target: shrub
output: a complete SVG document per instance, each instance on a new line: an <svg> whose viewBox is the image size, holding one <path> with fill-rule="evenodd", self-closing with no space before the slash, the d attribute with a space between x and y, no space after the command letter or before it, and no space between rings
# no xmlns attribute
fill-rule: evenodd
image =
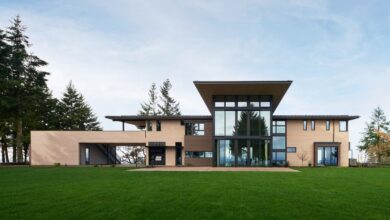
<svg viewBox="0 0 390 220"><path fill-rule="evenodd" d="M58 167L62 165L58 162L57 162L53 164L55 165L54 166Z"/></svg>

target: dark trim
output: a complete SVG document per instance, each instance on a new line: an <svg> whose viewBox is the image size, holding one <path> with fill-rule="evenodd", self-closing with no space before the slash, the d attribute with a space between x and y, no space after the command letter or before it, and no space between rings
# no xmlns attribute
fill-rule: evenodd
<svg viewBox="0 0 390 220"><path fill-rule="evenodd" d="M339 123L339 132L348 132L349 130L349 124L347 120L340 120L338 121ZM346 123L346 130L344 131L341 130L340 122L342 121L345 121Z"/></svg>
<svg viewBox="0 0 390 220"><path fill-rule="evenodd" d="M121 115L117 116L105 116L105 118L110 119L113 121L124 121L122 122L131 121L137 121L156 120L204 120L208 121L212 120L212 116L210 115L189 115L169 116L164 116L160 115L156 116L148 116L130 115Z"/></svg>
<svg viewBox="0 0 390 220"><path fill-rule="evenodd" d="M348 120L353 120L358 118L361 116L353 115L274 115L274 119L277 120Z"/></svg>
<svg viewBox="0 0 390 220"><path fill-rule="evenodd" d="M340 166L340 154L341 148L340 150L341 142L315 142L313 143L314 145L314 166L318 166L317 154L318 150L317 148L320 147L337 147L337 154L338 152L337 159L337 166Z"/></svg>

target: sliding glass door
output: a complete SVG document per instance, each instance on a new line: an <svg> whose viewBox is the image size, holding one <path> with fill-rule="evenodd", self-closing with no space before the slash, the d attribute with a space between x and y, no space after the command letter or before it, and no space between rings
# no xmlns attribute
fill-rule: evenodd
<svg viewBox="0 0 390 220"><path fill-rule="evenodd" d="M327 146L325 147L317 147L317 166L337 166L338 164L338 147L334 146Z"/></svg>

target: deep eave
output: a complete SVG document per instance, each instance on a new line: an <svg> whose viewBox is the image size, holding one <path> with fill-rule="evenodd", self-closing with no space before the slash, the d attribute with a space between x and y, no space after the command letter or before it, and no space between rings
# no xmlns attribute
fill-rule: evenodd
<svg viewBox="0 0 390 220"><path fill-rule="evenodd" d="M361 116L353 115L274 115L273 118L275 120L353 120L358 118Z"/></svg>
<svg viewBox="0 0 390 220"><path fill-rule="evenodd" d="M276 109L284 95L293 81L288 81L194 81L194 84L198 90L201 96L209 110L211 112L213 108L213 96L218 95L271 95L273 98L272 104L273 108L273 112Z"/></svg>
<svg viewBox="0 0 390 220"><path fill-rule="evenodd" d="M125 121L123 122L130 121L138 121L157 120L212 120L212 117L209 115L190 115L170 116L163 116L159 115L155 116L149 116L131 115L122 115L118 116L104 116L108 119L110 119L114 121Z"/></svg>

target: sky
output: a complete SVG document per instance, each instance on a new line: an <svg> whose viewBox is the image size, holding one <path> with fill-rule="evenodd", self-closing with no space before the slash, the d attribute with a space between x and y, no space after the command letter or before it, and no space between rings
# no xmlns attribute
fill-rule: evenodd
<svg viewBox="0 0 390 220"><path fill-rule="evenodd" d="M60 98L68 82L72 81L94 110L105 130L120 130L122 125L104 118L105 115L122 115L137 114L141 103L147 99L147 91L153 81L159 85L168 77L173 85L172 96L180 102L182 114L210 114L193 84L193 80L294 80L275 114L341 114L360 115L359 119L350 122L350 137L352 148L356 147L373 109L379 105L390 119L390 5L387 0L379 1L350 0L338 1L307 0L221 1L190 1L100 0L14 1L0 0L0 28L6 28L12 18L19 14L27 28L27 33L33 45L30 50L50 64L44 69L49 71L48 84L54 96Z"/></svg>

